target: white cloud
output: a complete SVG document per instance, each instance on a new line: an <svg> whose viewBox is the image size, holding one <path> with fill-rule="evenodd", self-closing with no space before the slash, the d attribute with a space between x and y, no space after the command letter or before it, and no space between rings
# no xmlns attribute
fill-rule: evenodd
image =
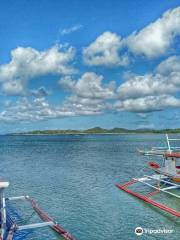
<svg viewBox="0 0 180 240"><path fill-rule="evenodd" d="M83 28L84 27L80 24L77 24L69 28L67 28L60 30L60 34L62 35L66 35L71 33L74 32L75 32Z"/></svg>
<svg viewBox="0 0 180 240"><path fill-rule="evenodd" d="M3 82L1 87L3 92L7 94L8 95L18 95L23 93L24 92L25 84L27 84L23 81L17 80L10 80L8 81L9 80Z"/></svg>
<svg viewBox="0 0 180 240"><path fill-rule="evenodd" d="M159 64L156 70L157 72L163 75L167 75L172 73L175 72L180 72L180 56L172 56L163 61Z"/></svg>
<svg viewBox="0 0 180 240"><path fill-rule="evenodd" d="M168 108L180 108L180 99L172 95L180 92L180 60L179 56L172 56L163 61L155 68L154 72L142 75L128 74L126 76L126 81L119 86L117 90L118 95L120 100L115 103L115 109L123 110L125 111L140 112L138 113L144 112L159 111Z"/></svg>
<svg viewBox="0 0 180 240"><path fill-rule="evenodd" d="M180 108L180 99L179 99L169 94L172 92L177 91L178 87L178 83L175 78L171 78L169 77L177 72L170 72L165 79L158 73L156 71L160 71L158 66L154 74L147 74L143 76L135 75L129 79L118 88L117 94L116 94L114 81L106 85L102 83L103 77L92 72L88 72L84 74L77 80L72 80L71 76L66 76L59 81L60 85L70 92L70 96L66 96L65 101L58 105L52 105L44 98L47 96L47 92L44 87L31 91L31 97L27 98L20 98L20 100L13 102L8 101L5 107L6 110L0 112L0 121L9 122L20 122L22 121L27 122L40 121L57 118L77 116L93 115L102 114L107 111L127 111L139 113L144 117L144 113L163 110L167 108ZM116 99L119 93L119 100ZM168 63L168 59L163 62ZM171 82L167 83L169 79ZM176 79L179 81L180 78Z"/></svg>
<svg viewBox="0 0 180 240"><path fill-rule="evenodd" d="M63 105L63 108L67 110L67 109L71 109L76 115L94 115L101 114L105 111L110 109L111 107L110 103L108 103L109 98L110 99L114 99L116 97L115 92L115 82L112 81L106 85L102 83L103 79L103 75L98 75L93 72L86 72L77 80L73 80L70 76L66 76L59 81L60 86L67 90L71 93L71 95L67 97Z"/></svg>
<svg viewBox="0 0 180 240"><path fill-rule="evenodd" d="M148 58L152 58L164 55L170 50L173 44L175 38L180 35L180 6L171 10L166 11L162 16L162 17L151 23L142 29L138 32L134 32L125 38L122 38L115 33L109 32L105 32L102 34L93 42L87 47L83 49L83 57L85 64L92 66L98 66L103 65L108 67L117 66L126 66L130 62L128 56L129 52L130 52L136 55L137 54L146 56Z"/></svg>
<svg viewBox="0 0 180 240"><path fill-rule="evenodd" d="M176 56L173 56L160 63L155 70L155 71L156 72L143 75L134 75L132 74L127 77L126 81L120 85L117 91L119 95L120 98L124 99L133 98L137 98L145 96L159 95L176 93L176 92L180 91L180 58Z"/></svg>
<svg viewBox="0 0 180 240"><path fill-rule="evenodd" d="M119 50L124 47L123 46L123 42L121 38L117 34L109 32L104 32L103 34L99 36L96 40L87 47L83 49L83 56L84 62L88 65L98 65L113 66L115 65L124 66L128 64L128 58L126 55L122 56L119 56Z"/></svg>
<svg viewBox="0 0 180 240"><path fill-rule="evenodd" d="M30 47L25 48L23 47L19 47L11 51L11 61L7 64L0 65L0 82L2 85L2 90L7 94L22 94L23 91L28 81L33 78L49 74L72 74L75 70L68 65L74 59L75 50L71 47L65 49L61 46L56 45L51 48L47 50L43 51L39 51Z"/></svg>
<svg viewBox="0 0 180 240"><path fill-rule="evenodd" d="M171 74L166 77L161 76L163 75L157 74L153 75L153 74L138 75L134 75L133 77L119 86L118 91L117 89L120 98L124 99L133 98L137 98L145 96L156 95L168 94L176 92L178 92L180 88L176 83L175 85L175 79L179 81L180 84L180 74L176 73L177 74Z"/></svg>
<svg viewBox="0 0 180 240"><path fill-rule="evenodd" d="M114 98L115 94L114 92L115 88L115 82L113 82L113 81L106 85L103 85L102 83L103 77L102 75L98 75L93 72L87 72L81 76L77 81L73 80L68 76L67 76L59 81L59 84L66 89L70 90L71 92L79 97L83 98L96 99L109 99Z"/></svg>
<svg viewBox="0 0 180 240"><path fill-rule="evenodd" d="M19 121L28 122L39 121L57 118L67 117L78 116L94 115L101 114L108 109L109 110L111 106L107 101L109 99L113 99L115 96L114 89L115 91L115 86L114 82L110 82L110 83L106 85L102 83L103 77L92 72L86 72L77 80L72 80L71 76L66 76L59 81L60 85L69 91L70 95L65 97L65 101L60 104L54 106L48 103L45 97L47 96L47 92L44 87L42 87L36 90L31 90L28 98L21 98L15 102L10 102L6 105L6 109L0 113L0 121L9 122L14 122L12 121L21 122Z"/></svg>
<svg viewBox="0 0 180 240"><path fill-rule="evenodd" d="M62 118L66 117L81 116L93 115L102 114L106 108L106 104L102 102L104 101L99 100L87 99L80 98L74 95L67 98L65 102L59 105L54 106L49 103L45 98L46 97L41 97L32 99L24 97L19 99L15 102L9 102L5 104L6 109L0 112L0 122L10 123L15 122L24 122L28 123L32 122L43 121L51 119Z"/></svg>
<svg viewBox="0 0 180 240"><path fill-rule="evenodd" d="M105 100L99 99L92 99L79 97L76 95L72 95L68 97L67 98L63 106L63 109L67 109L65 110L71 109L75 114L76 115L80 116L89 115L97 115L101 114L107 109L108 105L108 104L103 101Z"/></svg>
<svg viewBox="0 0 180 240"><path fill-rule="evenodd" d="M103 75L98 75L92 72L87 72L81 76L78 80L72 80L71 76L66 76L59 81L60 86L67 90L71 93L71 95L67 97L65 102L63 106L67 111L67 109L71 109L76 115L93 115L102 114L105 110L109 110L111 106L110 105L107 101L107 100L116 98L115 97L115 84L113 81L106 85L102 83L103 79Z"/></svg>
<svg viewBox="0 0 180 240"><path fill-rule="evenodd" d="M63 109L62 107L58 106L51 106L44 97L41 98L36 98L32 100L30 100L26 98L21 98L17 101L12 103L8 103L8 106L6 106L6 110L0 112L0 121L7 122L33 122L46 120L51 119L65 117L70 116L74 116L77 114L68 109Z"/></svg>
<svg viewBox="0 0 180 240"><path fill-rule="evenodd" d="M120 101L115 102L114 107L115 110L120 111L127 111L141 113L151 112L155 111L159 111L163 110L167 108L179 108L180 106L180 99L175 98L174 96L166 95L162 95L160 96L149 96L140 98L123 100L123 101L118 100Z"/></svg>
<svg viewBox="0 0 180 240"><path fill-rule="evenodd" d="M136 54L142 54L150 58L159 56L165 54L170 47L175 37L180 35L180 7L178 7L171 10L166 11L162 16L162 17L158 19L154 22L150 24L140 31L132 34L127 38L127 43L130 50L131 51Z"/></svg>

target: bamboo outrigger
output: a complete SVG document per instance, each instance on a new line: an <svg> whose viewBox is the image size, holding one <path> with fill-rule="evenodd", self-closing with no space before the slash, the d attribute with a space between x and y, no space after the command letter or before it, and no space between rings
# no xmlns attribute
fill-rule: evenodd
<svg viewBox="0 0 180 240"><path fill-rule="evenodd" d="M115 184L118 188L144 201L149 204L154 206L164 211L177 217L180 217L180 211L172 208L166 205L156 201L152 199L152 196L161 192L162 192L176 198L176 199L180 199L180 195L171 191L175 189L180 189L180 161L179 163L180 155L180 147L172 147L170 142L180 141L180 139L169 139L168 135L166 135L167 147L157 147L153 148L149 151L144 151L138 150L142 155L151 157L156 156L162 157L163 161L161 166L155 162L149 162L148 167L156 173L150 176L145 174L142 178L134 178L130 181L126 183L122 184ZM155 190L144 195L136 191L130 189L129 187L137 183L141 183ZM155 182L156 184L151 183Z"/></svg>
<svg viewBox="0 0 180 240"><path fill-rule="evenodd" d="M4 190L9 186L9 182L4 181L0 181L0 240L7 240L26 239L25 236L26 236L28 232L26 234L22 234L22 239L19 235L21 232L43 227L49 227L66 240L75 240L75 239L70 233L65 230L46 213L41 209L35 201L35 200L27 196L10 197L6 198L4 194ZM29 224L23 225L19 225L11 216L11 214L8 214L8 210L7 203L10 201L17 201L19 200L23 200L28 201L31 205L33 209L43 221L44 222ZM17 234L18 236L16 239Z"/></svg>

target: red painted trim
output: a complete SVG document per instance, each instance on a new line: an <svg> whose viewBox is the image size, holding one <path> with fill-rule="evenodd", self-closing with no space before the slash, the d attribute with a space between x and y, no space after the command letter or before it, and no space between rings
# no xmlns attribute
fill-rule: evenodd
<svg viewBox="0 0 180 240"><path fill-rule="evenodd" d="M149 162L148 164L150 168L156 169L160 168L160 165L154 162Z"/></svg>
<svg viewBox="0 0 180 240"><path fill-rule="evenodd" d="M116 184L116 188L117 187L122 190L142 200L156 207L177 217L180 217L180 212L177 211L165 205L148 198L149 197L147 197L143 195L133 191L127 188L125 184L124 185ZM130 181L128 185L129 187L131 181Z"/></svg>

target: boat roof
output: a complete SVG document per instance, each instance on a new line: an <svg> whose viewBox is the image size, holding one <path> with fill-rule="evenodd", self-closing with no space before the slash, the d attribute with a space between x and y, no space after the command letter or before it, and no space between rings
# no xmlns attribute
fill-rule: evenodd
<svg viewBox="0 0 180 240"><path fill-rule="evenodd" d="M143 154L141 155L150 156L154 156L152 155L159 156L163 156L169 158L167 157L172 158L180 158L180 152L178 151L161 150L155 149L157 150L153 149L148 151L144 150L139 150L139 153Z"/></svg>
<svg viewBox="0 0 180 240"><path fill-rule="evenodd" d="M9 182L2 180L0 180L0 189L3 189L8 187L9 186Z"/></svg>
<svg viewBox="0 0 180 240"><path fill-rule="evenodd" d="M168 134L166 134L166 146L162 147L152 147L152 149L147 151L145 150L139 150L140 153L146 156L154 156L152 155L158 156L162 156L166 158L180 158L180 147L176 145L175 146L171 146L170 142L175 142L180 141L180 137L179 139L173 138L169 138Z"/></svg>

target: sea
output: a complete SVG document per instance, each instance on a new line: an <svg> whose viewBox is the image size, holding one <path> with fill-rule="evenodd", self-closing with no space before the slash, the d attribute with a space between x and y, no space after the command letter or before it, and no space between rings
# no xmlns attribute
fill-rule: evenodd
<svg viewBox="0 0 180 240"><path fill-rule="evenodd" d="M36 135L0 136L0 177L10 182L10 187L5 191L6 196L15 196L28 195L34 198L38 202L39 206L43 209L78 240L131 240L142 239L175 240L179 239L180 233L180 220L154 207L150 206L138 199L131 196L117 188L114 184L123 183L129 180L133 177L140 177L146 174L152 174L147 168L149 159L138 154L138 149L148 149L154 146L163 146L165 143L165 136L160 134L121 134L119 135ZM19 213L22 217L22 225L26 223L36 223L41 221L26 202L19 200L12 203L13 208L19 209ZM51 240L60 239L49 227L33 230L27 239L40 240L50 239ZM153 197L158 201L168 204L172 207L180 210L180 200L163 193ZM145 231L140 237L135 234L135 227L140 227Z"/></svg>

